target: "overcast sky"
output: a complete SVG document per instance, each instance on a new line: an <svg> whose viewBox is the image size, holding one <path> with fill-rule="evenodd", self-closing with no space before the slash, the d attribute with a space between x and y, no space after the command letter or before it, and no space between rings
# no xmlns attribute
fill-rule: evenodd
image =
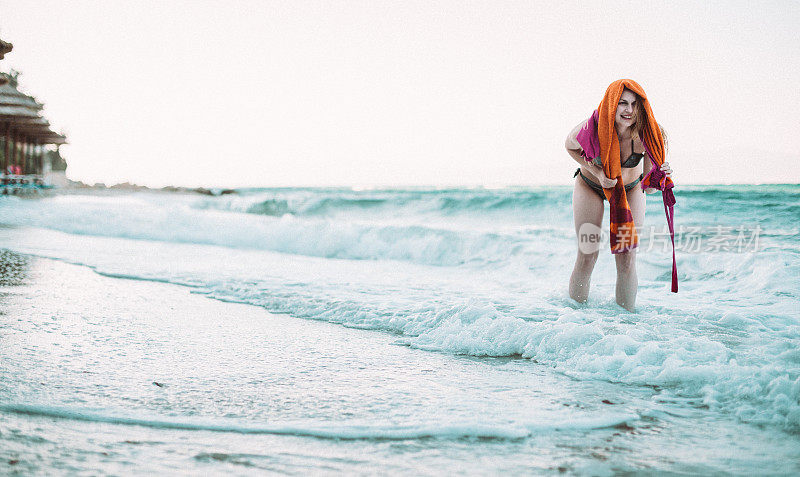
<svg viewBox="0 0 800 477"><path fill-rule="evenodd" d="M69 145L62 147L71 179L108 184L125 181L154 186L450 185L569 184L576 164L563 150L565 135L597 107L608 84L621 77L636 79L646 90L657 118L667 130L676 184L788 182L800 183L798 138L800 134L800 1L545 2L541 1L196 1L86 1L52 2L0 0L0 38L15 44L0 68L21 70L21 89L46 104L45 116L68 135Z"/></svg>

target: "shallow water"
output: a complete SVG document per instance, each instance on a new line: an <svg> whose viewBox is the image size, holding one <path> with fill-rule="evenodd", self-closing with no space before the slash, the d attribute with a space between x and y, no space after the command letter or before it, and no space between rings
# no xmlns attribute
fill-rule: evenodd
<svg viewBox="0 0 800 477"><path fill-rule="evenodd" d="M784 205L774 214L760 212L722 187L678 193L677 223L762 226L759 251L679 251L680 292L668 293L670 254L643 248L639 258L640 295L636 314L621 311L613 302L613 260L601 251L589 305L574 305L565 290L574 253L568 189L425 191L258 190L219 198L153 194L63 197L0 201L0 245L16 252L3 259L21 271L4 280L1 406L3 444L38 469L87 469L116 474L135 464L154 471L246 470L440 473L445 470L469 473L651 471L791 474L798 471L800 411L800 322L795 308L800 287L797 234L784 219L800 201L800 187L762 186L752 191ZM259 305L262 309L214 301L150 280L175 283L212 298ZM663 208L650 196L647 222L663 224ZM32 259L20 252L85 265L114 280L59 262ZM717 216L708 205L722 199L736 204ZM275 216L262 204L285 203ZM706 240L722 235L706 228Z"/></svg>

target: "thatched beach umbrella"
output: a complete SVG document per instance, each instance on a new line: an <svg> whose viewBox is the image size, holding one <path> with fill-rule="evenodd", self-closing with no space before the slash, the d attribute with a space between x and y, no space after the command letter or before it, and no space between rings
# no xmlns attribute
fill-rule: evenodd
<svg viewBox="0 0 800 477"><path fill-rule="evenodd" d="M5 139L3 170L10 165L21 166L24 173L38 172L41 168L42 145L48 144L61 145L67 142L65 137L51 130L49 122L39 115L43 105L30 96L19 91L16 87L16 77L1 75L9 80L4 84L0 85L0 132ZM27 158L32 155L36 157L29 162Z"/></svg>
<svg viewBox="0 0 800 477"><path fill-rule="evenodd" d="M26 108L36 112L40 111L43 107L42 103L37 102L34 98L24 94L15 87L13 79L7 75L0 74L0 76L4 77L9 80L7 83L0 86L0 106L14 106Z"/></svg>
<svg viewBox="0 0 800 477"><path fill-rule="evenodd" d="M1 166L4 171L10 166L21 166L22 173L30 173L41 172L43 147L47 144L61 145L67 142L65 137L51 130L49 122L39 115L44 106L30 96L20 92L17 88L17 75L0 73L0 133L4 139L3 159ZM0 40L0 59L13 49L13 44Z"/></svg>
<svg viewBox="0 0 800 477"><path fill-rule="evenodd" d="M13 48L13 44L0 40L0 60L4 58L4 55L10 52Z"/></svg>
<svg viewBox="0 0 800 477"><path fill-rule="evenodd" d="M0 60L4 59L5 54L9 53L13 48L13 44L0 40ZM0 75L0 85L7 83L9 79L3 75Z"/></svg>

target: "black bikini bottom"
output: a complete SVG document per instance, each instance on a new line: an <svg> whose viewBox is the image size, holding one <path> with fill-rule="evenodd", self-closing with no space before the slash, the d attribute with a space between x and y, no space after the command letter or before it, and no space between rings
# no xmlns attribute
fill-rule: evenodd
<svg viewBox="0 0 800 477"><path fill-rule="evenodd" d="M586 183L602 200L606 200L606 198L601 185L595 182L588 178L582 173L580 168L578 168L573 176L574 177L580 174L581 177ZM632 182L624 186L626 191L627 192L634 188L643 178L643 173L638 178Z"/></svg>

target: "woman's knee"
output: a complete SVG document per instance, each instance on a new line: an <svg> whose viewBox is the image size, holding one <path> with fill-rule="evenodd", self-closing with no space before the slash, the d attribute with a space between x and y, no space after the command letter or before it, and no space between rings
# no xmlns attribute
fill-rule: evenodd
<svg viewBox="0 0 800 477"><path fill-rule="evenodd" d="M630 272L635 270L635 265L636 255L635 251L631 251L614 255L618 272L624 273L626 272Z"/></svg>
<svg viewBox="0 0 800 477"><path fill-rule="evenodd" d="M578 257L576 263L577 268L591 270L594 266L598 258L599 252L588 253L584 253L579 250Z"/></svg>

